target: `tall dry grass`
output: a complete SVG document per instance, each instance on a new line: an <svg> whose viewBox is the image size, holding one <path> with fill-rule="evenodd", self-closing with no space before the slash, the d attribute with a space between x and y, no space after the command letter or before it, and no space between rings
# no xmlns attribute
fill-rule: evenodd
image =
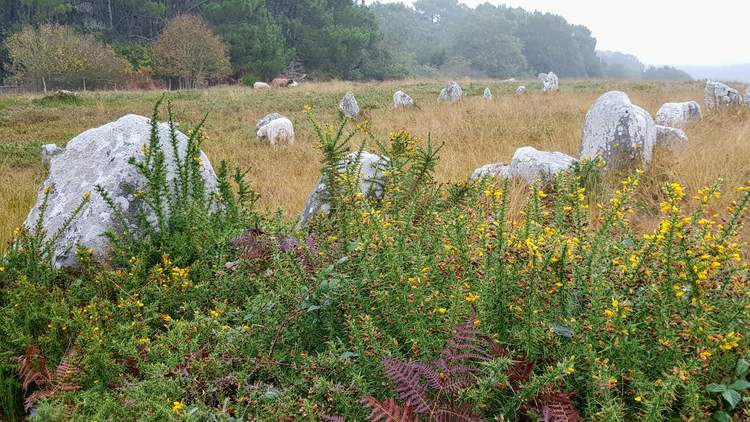
<svg viewBox="0 0 750 422"><path fill-rule="evenodd" d="M241 87L223 87L206 90L170 93L177 117L184 128L198 122L208 112L206 131L209 138L203 148L215 163L223 159L250 169L249 178L261 195L260 206L269 211L280 209L290 219L299 213L319 174L319 155L314 134L303 113L304 105L311 105L319 121L334 123L338 118L337 102L348 89L354 92L361 106L370 117L373 132L384 137L391 131L405 129L444 144L437 173L440 181L465 180L477 166L494 162L508 162L517 147L527 146L577 155L585 113L598 96L607 91L617 89L628 93L632 101L654 114L664 102L695 100L702 104L703 87L701 83L652 83L584 81L562 81L562 92L546 95L540 94L537 82L502 83L494 81L461 81L469 97L455 105L440 104L435 100L443 81L396 81L379 83L330 82L305 84L293 89L257 91ZM51 142L62 145L78 133L130 113L147 115L160 92L103 92L85 94L79 105L41 106L34 97L0 98L0 244L5 245L32 205L44 174L38 155L38 145ZM732 190L750 177L750 107L725 113L710 113L704 110L705 120L688 128L690 142L686 151L672 156L659 155L644 177L642 196L642 224L647 225L657 208L660 187L667 181L679 181L690 191L724 178L726 188L722 205L727 206L736 195ZM297 138L294 146L276 149L255 140L254 127L256 120L273 111L288 115L295 124ZM401 88L414 97L419 109L393 110L391 103L392 93ZM532 90L526 97L514 96L515 87L524 83ZM486 85L493 89L495 100L489 104L480 95Z"/></svg>

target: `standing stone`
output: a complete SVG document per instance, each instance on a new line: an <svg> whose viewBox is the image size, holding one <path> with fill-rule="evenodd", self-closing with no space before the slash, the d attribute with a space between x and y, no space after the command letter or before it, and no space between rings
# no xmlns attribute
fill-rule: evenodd
<svg viewBox="0 0 750 422"><path fill-rule="evenodd" d="M549 72L548 74L542 73L537 76L542 83L542 89L545 93L559 90L559 79L555 73Z"/></svg>
<svg viewBox="0 0 750 422"><path fill-rule="evenodd" d="M746 90L745 97L744 102L745 100L745 105L750 106L750 85Z"/></svg>
<svg viewBox="0 0 750 422"><path fill-rule="evenodd" d="M346 118L354 118L358 116L360 112L360 109L356 100L352 92L347 92L340 102L339 107L342 112Z"/></svg>
<svg viewBox="0 0 750 422"><path fill-rule="evenodd" d="M441 90L439 97L439 101L445 102L452 103L459 101L463 96L463 92L459 84L455 81L451 81L446 87Z"/></svg>
<svg viewBox="0 0 750 422"><path fill-rule="evenodd" d="M690 102L672 103L665 103L659 110L656 115L655 121L657 125L684 129L688 123L702 120L702 112L698 103L694 101L688 101Z"/></svg>
<svg viewBox="0 0 750 422"><path fill-rule="evenodd" d="M646 166L650 163L656 138L656 126L650 114L641 108L632 104L629 98L624 92L612 91L603 95L592 105L586 116L582 133L582 144L580 157L592 159L599 156L604 159L609 169L619 169L642 165Z"/></svg>
<svg viewBox="0 0 750 422"><path fill-rule="evenodd" d="M62 153L65 149L61 148L54 144L46 144L41 146L41 153L42 163L44 167L49 167L51 162L52 158Z"/></svg>
<svg viewBox="0 0 750 422"><path fill-rule="evenodd" d="M359 189L362 193L368 197L380 198L382 194L383 167L387 162L387 158L367 152L363 151L361 153L355 152L349 153L339 164L338 169L338 173L343 174L349 166L357 166L354 173L358 175ZM322 175L318 181L315 188L309 195L299 221L298 227L300 227L308 222L316 215L320 213L326 214L330 212L330 205L325 198L327 180Z"/></svg>
<svg viewBox="0 0 750 422"><path fill-rule="evenodd" d="M537 180L549 180L560 172L568 170L578 160L561 152L554 152L540 151L528 146L516 149L510 164L511 165L504 165L500 163L485 165L475 170L470 179L480 178L486 176L492 176L499 179L512 178L519 178L524 180L530 184Z"/></svg>
<svg viewBox="0 0 750 422"><path fill-rule="evenodd" d="M739 105L743 104L743 99L737 90L726 85L720 82L708 81L705 88L705 102L706 108L710 110Z"/></svg>
<svg viewBox="0 0 750 422"><path fill-rule="evenodd" d="M149 145L151 126L149 118L135 115L126 115L116 121L85 131L68 142L65 149L50 161L49 175L40 189L36 203L23 224L29 228L33 228L38 218L47 188L51 190L42 224L48 238L62 228L84 196L90 196L90 201L72 221L54 246L53 255L54 264L58 267L73 267L79 264L75 252L76 246L91 248L96 259L103 260L109 255L108 240L104 235L107 230L116 229L118 222L111 208L95 190L96 185L101 186L111 199L123 211L126 220L131 223L135 222L141 201L137 192L143 189L147 182L128 161L132 158L139 160L144 159L143 149ZM169 124L161 123L157 126L160 145L164 155L168 183L171 187L176 176L176 164L174 152L171 146ZM217 185L216 175L206 155L201 152L199 157L207 194L212 195ZM193 158L184 156L187 146L188 137L177 131L177 152L181 160Z"/></svg>
<svg viewBox="0 0 750 422"><path fill-rule="evenodd" d="M412 98L407 94L400 90L394 93L393 99L394 107L397 108L405 108L414 106L414 102Z"/></svg>
<svg viewBox="0 0 750 422"><path fill-rule="evenodd" d="M261 119L257 121L255 128L256 135L260 128L262 127L274 120L281 118L285 117L284 116L278 113L272 113L267 115Z"/></svg>
<svg viewBox="0 0 750 422"><path fill-rule="evenodd" d="M682 129L660 125L656 125L656 147L665 148L672 151L677 151L683 149L687 146L688 137Z"/></svg>
<svg viewBox="0 0 750 422"><path fill-rule="evenodd" d="M524 86L519 86L516 90L516 95L521 96L526 94L527 92L527 88Z"/></svg>
<svg viewBox="0 0 750 422"><path fill-rule="evenodd" d="M493 99L493 95L489 87L486 87L483 94L483 97L485 101L492 101Z"/></svg>

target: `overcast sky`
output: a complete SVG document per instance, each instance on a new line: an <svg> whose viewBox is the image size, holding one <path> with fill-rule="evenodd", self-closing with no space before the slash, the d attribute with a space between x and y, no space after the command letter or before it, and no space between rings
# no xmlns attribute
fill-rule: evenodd
<svg viewBox="0 0 750 422"><path fill-rule="evenodd" d="M513 0L501 1L496 0L488 2L559 14L570 22L587 26L598 40L597 49L612 50L635 54L642 62L652 65L721 65L750 63L750 0L714 0L710 1L688 0ZM466 0L461 2L472 6L487 2L478 0ZM389 2L399 0L383 0ZM413 3L407 0L403 3Z"/></svg>

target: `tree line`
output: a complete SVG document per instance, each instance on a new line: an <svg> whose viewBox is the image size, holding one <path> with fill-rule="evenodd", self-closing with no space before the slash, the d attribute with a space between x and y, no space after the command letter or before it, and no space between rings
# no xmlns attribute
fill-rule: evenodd
<svg viewBox="0 0 750 422"><path fill-rule="evenodd" d="M0 0L0 82L15 74L15 81L43 88L50 82L56 87L79 87L87 82L92 88L122 81L126 73L131 81L148 80L153 76L178 86L192 87L231 79L248 83L274 78L292 64L314 78L383 79L429 75L515 77L553 71L562 77L607 77L609 68L596 53L596 41L588 28L570 23L556 15L487 4L472 8L459 4L457 0L417 0L412 8L399 3L365 5L364 1L334 0Z"/></svg>

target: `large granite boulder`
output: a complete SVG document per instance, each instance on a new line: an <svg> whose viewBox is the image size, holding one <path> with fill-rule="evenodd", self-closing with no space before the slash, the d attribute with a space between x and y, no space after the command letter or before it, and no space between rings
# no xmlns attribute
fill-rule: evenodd
<svg viewBox="0 0 750 422"><path fill-rule="evenodd" d="M144 188L146 181L128 161L132 158L141 160L149 143L151 128L150 118L134 115L127 115L115 121L84 132L69 141L63 151L51 157L48 177L40 188L36 203L23 224L32 229L38 219L46 190L50 191L47 209L43 217L42 226L48 238L60 230L84 197L90 197L90 201L62 234L54 246L53 257L55 265L59 267L73 267L79 264L74 252L77 246L91 248L96 259L105 261L108 256L108 241L103 235L107 230L116 228L118 222L111 208L95 190L95 186L100 186L123 212L126 219L133 223L136 219L141 201L138 192ZM176 176L176 161L170 138L169 124L161 123L157 126L160 145L164 153L167 177L171 187ZM199 157L206 189L211 195L215 191L217 183L216 175L206 155L201 152ZM188 137L177 131L177 153L181 161L185 158Z"/></svg>
<svg viewBox="0 0 750 422"><path fill-rule="evenodd" d="M664 148L673 151L678 151L687 147L688 137L682 129L660 125L656 125L656 142L655 146L659 148Z"/></svg>
<svg viewBox="0 0 750 422"><path fill-rule="evenodd" d="M339 163L338 172L341 174L345 173L350 166L356 166L354 173L358 175L359 190L368 197L380 198L382 195L383 168L387 163L387 158L367 152L363 151L350 153ZM330 210L330 205L326 200L327 181L325 176L321 176L312 192L309 195L299 221L298 227L300 227L308 222L316 215L321 213L326 215Z"/></svg>
<svg viewBox="0 0 750 422"><path fill-rule="evenodd" d="M284 116L278 113L270 113L265 116L261 119L256 122L255 130L256 134L259 132L262 127L266 125L272 121L280 118L284 118Z"/></svg>
<svg viewBox="0 0 750 422"><path fill-rule="evenodd" d="M527 92L527 88L524 86L519 86L516 90L516 95L521 96L526 94Z"/></svg>
<svg viewBox="0 0 750 422"><path fill-rule="evenodd" d="M538 78L542 83L542 89L545 93L559 90L559 79L555 73L550 72L546 74L542 73L538 74Z"/></svg>
<svg viewBox="0 0 750 422"><path fill-rule="evenodd" d="M486 87L483 94L483 99L486 101L492 101L493 99L493 95L489 87Z"/></svg>
<svg viewBox="0 0 750 422"><path fill-rule="evenodd" d="M646 166L651 161L656 137L656 126L650 114L641 108L632 104L629 98L624 92L612 91L603 95L592 105L586 116L582 133L582 143L580 157L592 159L598 157L605 159L608 169L619 169L642 166Z"/></svg>
<svg viewBox="0 0 750 422"><path fill-rule="evenodd" d="M446 87L441 90L439 97L439 101L443 102L452 103L456 102L462 99L463 95L463 91L458 83L452 80Z"/></svg>
<svg viewBox="0 0 750 422"><path fill-rule="evenodd" d="M557 174L570 168L577 160L572 157L560 152L554 152L540 151L528 146L516 149L510 164L511 165L495 164L489 164L476 169L470 178L474 179L486 176L492 176L499 179L510 178L519 178L524 180L530 184L537 180L548 180Z"/></svg>
<svg viewBox="0 0 750 422"><path fill-rule="evenodd" d="M706 108L710 110L740 105L743 103L743 98L737 90L723 83L709 80L706 85L704 95L705 104Z"/></svg>
<svg viewBox="0 0 750 422"><path fill-rule="evenodd" d="M671 103L665 103L658 111L655 118L655 123L659 125L676 128L684 129L688 123L702 120L702 112L698 103L694 101L687 101L689 102Z"/></svg>
<svg viewBox="0 0 750 422"><path fill-rule="evenodd" d="M393 98L394 108L405 108L414 106L414 102L412 98L407 94L401 90L394 92Z"/></svg>
<svg viewBox="0 0 750 422"><path fill-rule="evenodd" d="M341 100L339 106L339 108L346 118L354 118L358 116L360 112L359 106L352 92L347 92Z"/></svg>

